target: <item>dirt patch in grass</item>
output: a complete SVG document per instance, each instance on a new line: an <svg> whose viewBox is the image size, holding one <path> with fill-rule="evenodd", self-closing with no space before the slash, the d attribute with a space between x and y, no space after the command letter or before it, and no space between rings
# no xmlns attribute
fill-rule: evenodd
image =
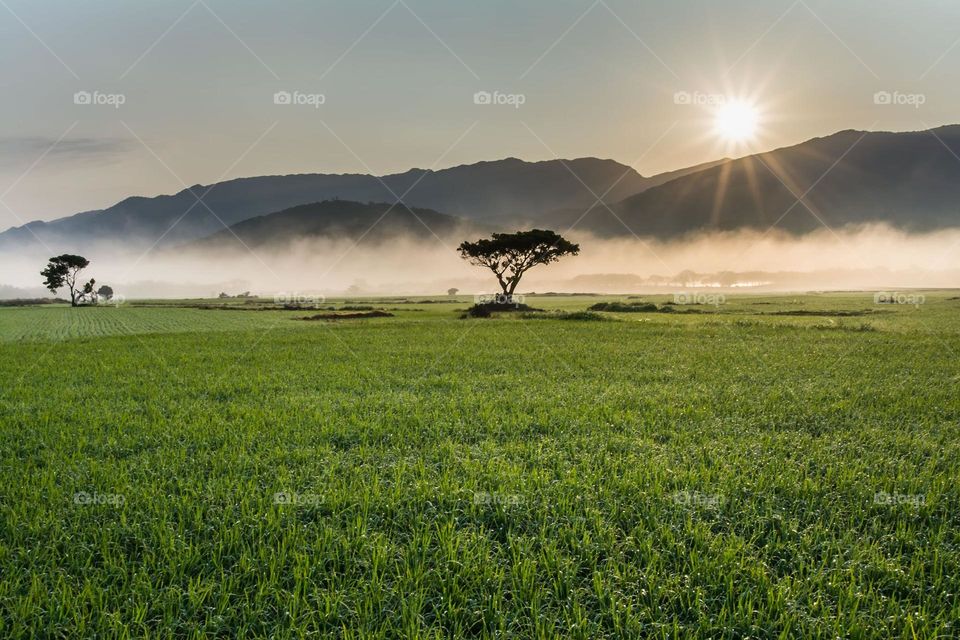
<svg viewBox="0 0 960 640"><path fill-rule="evenodd" d="M506 312L504 313L523 312L536 312L543 311L543 309L534 308L522 303L504 303L492 302L490 303L476 304L465 311L461 318L471 317L476 318L487 318L491 317L493 313Z"/></svg>
<svg viewBox="0 0 960 640"><path fill-rule="evenodd" d="M791 311L779 311L761 314L758 315L787 316L804 316L827 317L854 317L870 315L878 312L871 310L793 310Z"/></svg>
<svg viewBox="0 0 960 640"><path fill-rule="evenodd" d="M658 312L658 306L652 303L642 302L621 303L623 302L601 302L588 307L588 311L618 312L623 313L633 313Z"/></svg>
<svg viewBox="0 0 960 640"><path fill-rule="evenodd" d="M695 314L706 313L699 309L686 308L682 309L678 308L674 303L668 302L663 305L658 307L656 304L647 302L632 302L628 303L618 302L601 302L588 307L587 311L595 312L630 313L662 313Z"/></svg>
<svg viewBox="0 0 960 640"><path fill-rule="evenodd" d="M14 299L0 300L0 306L5 307L19 307L40 305L53 304L69 304L69 300L61 299L39 298L41 299Z"/></svg>
<svg viewBox="0 0 960 640"><path fill-rule="evenodd" d="M309 321L326 320L361 319L368 318L375 318L394 317L394 314L385 311L377 310L372 311L349 313L326 313L305 317L300 319Z"/></svg>
<svg viewBox="0 0 960 640"><path fill-rule="evenodd" d="M259 306L248 306L236 304L150 304L134 303L130 306L161 308L175 308L248 312L255 311L299 311L322 310L334 310L335 306L319 306L311 304L287 304L281 305L267 304L263 304Z"/></svg>
<svg viewBox="0 0 960 640"><path fill-rule="evenodd" d="M613 318L591 311L571 311L569 312L550 312L528 313L521 314L521 319L542 320L547 320L551 319L562 320L587 321L613 321Z"/></svg>

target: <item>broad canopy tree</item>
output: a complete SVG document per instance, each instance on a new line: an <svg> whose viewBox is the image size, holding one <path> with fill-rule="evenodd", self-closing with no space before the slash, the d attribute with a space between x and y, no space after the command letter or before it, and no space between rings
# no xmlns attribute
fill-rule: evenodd
<svg viewBox="0 0 960 640"><path fill-rule="evenodd" d="M114 290L108 285L102 285L97 291L97 296L106 300L112 300L114 294Z"/></svg>
<svg viewBox="0 0 960 640"><path fill-rule="evenodd" d="M580 246L570 242L555 232L548 230L534 229L515 233L494 233L491 238L471 242L465 241L459 245L458 250L461 257L474 265L489 268L494 274L502 290L505 302L511 303L514 293L524 273L534 266L554 262L567 255L578 255Z"/></svg>
<svg viewBox="0 0 960 640"><path fill-rule="evenodd" d="M48 265L40 274L45 277L44 284L54 295L59 288L67 287L70 294L71 306L76 307L83 301L87 294L92 292L93 280L83 285L78 286L77 280L80 271L90 264L86 258L76 255L65 254L50 258ZM90 291L85 291L88 286Z"/></svg>

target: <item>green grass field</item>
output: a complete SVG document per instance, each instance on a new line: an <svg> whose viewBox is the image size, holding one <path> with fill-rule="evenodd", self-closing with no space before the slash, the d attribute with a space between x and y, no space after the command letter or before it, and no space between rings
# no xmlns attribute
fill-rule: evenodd
<svg viewBox="0 0 960 640"><path fill-rule="evenodd" d="M0 309L0 637L631 638L947 638L960 636L960 302L957 292L928 292L922 305L876 305L870 292L730 297L720 306L683 307L676 313L600 313L611 321L507 317L460 320L468 301L354 300L395 313L391 318L304 322L304 311L199 309L194 302L77 309L55 306ZM535 297L527 304L568 313L624 297Z"/></svg>

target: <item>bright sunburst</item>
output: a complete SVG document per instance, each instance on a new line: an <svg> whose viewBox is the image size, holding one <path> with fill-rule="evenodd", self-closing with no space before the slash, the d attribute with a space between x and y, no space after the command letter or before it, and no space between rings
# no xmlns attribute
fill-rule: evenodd
<svg viewBox="0 0 960 640"><path fill-rule="evenodd" d="M716 133L729 142L740 143L750 142L756 136L759 120L758 112L755 106L747 102L735 99L727 101L718 107L715 116L714 125Z"/></svg>

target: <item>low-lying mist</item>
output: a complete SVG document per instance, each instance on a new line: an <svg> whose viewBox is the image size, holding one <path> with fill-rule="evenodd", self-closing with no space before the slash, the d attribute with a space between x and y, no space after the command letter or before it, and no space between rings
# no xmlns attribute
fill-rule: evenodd
<svg viewBox="0 0 960 640"><path fill-rule="evenodd" d="M523 292L662 292L680 288L714 287L764 291L960 287L960 229L914 234L879 225L831 231L826 229L799 238L775 231L767 233L748 231L703 234L665 242L642 238L602 239L572 232L566 235L581 245L581 254L548 266L535 267L520 284ZM134 252L106 247L70 250L85 255L92 264L82 275L110 285L127 298L166 297L211 297L223 292L233 295L245 291L267 297L285 294L336 296L405 294L441 295L454 286L463 294L492 292L496 285L489 272L465 263L456 253L456 242L431 237L399 238L377 243L324 239L303 239L281 247L249 249L239 245L200 252L174 249ZM49 256L47 250L24 250L0 256L0 298L47 296L39 273Z"/></svg>

